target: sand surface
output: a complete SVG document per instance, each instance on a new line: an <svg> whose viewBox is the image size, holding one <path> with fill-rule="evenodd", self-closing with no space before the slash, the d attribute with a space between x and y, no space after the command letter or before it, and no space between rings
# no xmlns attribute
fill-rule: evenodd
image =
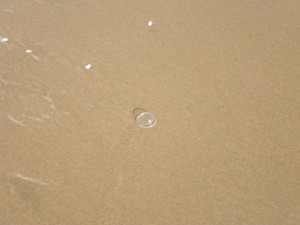
<svg viewBox="0 0 300 225"><path fill-rule="evenodd" d="M224 225L262 224L267 225L300 225L300 10L300 0L253 0L236 1L182 0L143 1L97 0L76 1L40 0L30 1L0 0L0 225ZM145 108L156 116L158 122L152 129L139 128L133 118L132 110L137 107Z"/></svg>

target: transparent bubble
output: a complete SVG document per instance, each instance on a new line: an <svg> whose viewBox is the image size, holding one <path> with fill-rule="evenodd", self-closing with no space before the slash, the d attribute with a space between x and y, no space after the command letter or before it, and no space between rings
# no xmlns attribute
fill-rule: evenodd
<svg viewBox="0 0 300 225"><path fill-rule="evenodd" d="M142 128L149 128L153 127L156 123L156 119L154 115L146 110L142 108L137 108L133 110L134 117L136 121L138 126Z"/></svg>

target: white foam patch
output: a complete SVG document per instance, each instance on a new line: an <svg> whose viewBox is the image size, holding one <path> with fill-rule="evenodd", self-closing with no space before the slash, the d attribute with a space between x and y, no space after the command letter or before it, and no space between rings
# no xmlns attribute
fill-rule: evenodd
<svg viewBox="0 0 300 225"><path fill-rule="evenodd" d="M86 69L88 70L92 68L92 65L90 64L86 64L85 66L85 70Z"/></svg>
<svg viewBox="0 0 300 225"><path fill-rule="evenodd" d="M147 26L151 27L153 24L153 20L152 22L151 20L147 22Z"/></svg>
<svg viewBox="0 0 300 225"><path fill-rule="evenodd" d="M0 42L3 43L8 42L9 39L6 37L4 37L0 36Z"/></svg>
<svg viewBox="0 0 300 225"><path fill-rule="evenodd" d="M44 96L44 99L50 102L52 102L52 99L48 96Z"/></svg>
<svg viewBox="0 0 300 225"><path fill-rule="evenodd" d="M44 182L41 181L31 177L24 176L20 174L15 174L15 177L23 180L26 181L41 185L48 185L48 183Z"/></svg>
<svg viewBox="0 0 300 225"><path fill-rule="evenodd" d="M23 121L17 119L12 116L13 115L7 114L8 119L17 125L24 127L26 126Z"/></svg>

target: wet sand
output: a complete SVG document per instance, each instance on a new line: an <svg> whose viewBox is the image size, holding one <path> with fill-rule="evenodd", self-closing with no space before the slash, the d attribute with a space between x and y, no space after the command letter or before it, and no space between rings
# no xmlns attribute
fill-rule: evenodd
<svg viewBox="0 0 300 225"><path fill-rule="evenodd" d="M299 151L300 117L300 38L300 4L299 0L277 1L136 1L49 1L45 0L23 1L8 0L0 4L0 224L7 225L60 225L120 224L124 225L143 224L197 225L202 224L218 225L233 224L300 224L300 156ZM156 116L157 122L154 127L147 129L139 128L133 118L132 110L137 107L145 108Z"/></svg>

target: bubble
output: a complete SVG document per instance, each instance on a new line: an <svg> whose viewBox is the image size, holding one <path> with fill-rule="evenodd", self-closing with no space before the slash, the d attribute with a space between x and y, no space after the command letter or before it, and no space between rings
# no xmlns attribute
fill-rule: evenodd
<svg viewBox="0 0 300 225"><path fill-rule="evenodd" d="M92 67L92 65L90 64L86 64L85 67L87 70L91 69Z"/></svg>
<svg viewBox="0 0 300 225"><path fill-rule="evenodd" d="M146 110L141 108L138 108L134 109L133 113L138 126L142 128L149 128L153 127L156 123L156 119L154 115Z"/></svg>
<svg viewBox="0 0 300 225"><path fill-rule="evenodd" d="M151 27L153 24L153 20L152 22L151 20L147 22L147 26Z"/></svg>
<svg viewBox="0 0 300 225"><path fill-rule="evenodd" d="M0 36L0 42L5 43L6 41L7 43L9 39L6 37L4 37Z"/></svg>

